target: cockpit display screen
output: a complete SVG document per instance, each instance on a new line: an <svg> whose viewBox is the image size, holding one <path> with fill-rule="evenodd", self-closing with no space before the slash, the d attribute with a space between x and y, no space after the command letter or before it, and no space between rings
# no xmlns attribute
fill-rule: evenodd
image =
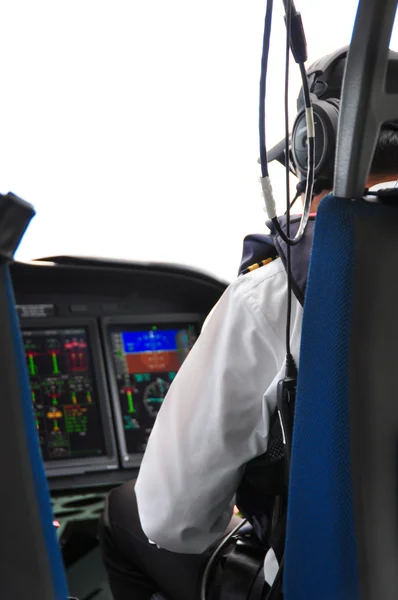
<svg viewBox="0 0 398 600"><path fill-rule="evenodd" d="M142 453L145 449L148 438L165 396L178 371L192 347L196 339L196 327L192 325L167 325L163 324L159 326L153 325L145 328L141 326L111 327L110 333L112 353L116 375L118 396L127 453L132 454Z"/></svg>
<svg viewBox="0 0 398 600"><path fill-rule="evenodd" d="M44 461L51 461L63 459L72 459L105 456L106 450L100 414L99 400L94 377L88 329L83 328L67 328L24 330L23 335L24 346L37 429Z"/></svg>

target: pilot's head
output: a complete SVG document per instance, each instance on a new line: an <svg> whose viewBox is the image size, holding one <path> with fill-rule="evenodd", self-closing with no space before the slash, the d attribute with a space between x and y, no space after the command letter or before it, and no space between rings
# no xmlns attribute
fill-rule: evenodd
<svg viewBox="0 0 398 600"><path fill-rule="evenodd" d="M345 47L318 60L307 69L307 74L314 104L316 140L316 153L315 194L311 210L315 212L321 199L332 190L333 184L334 164L337 134L337 127L341 94L349 47ZM398 121L396 122L386 122L381 129L367 184L368 187L398 179ZM292 155L296 171L300 178L305 179L307 155L305 117L303 97L301 90L297 102L298 114L296 118L292 133ZM398 53L390 51L390 58L398 58Z"/></svg>

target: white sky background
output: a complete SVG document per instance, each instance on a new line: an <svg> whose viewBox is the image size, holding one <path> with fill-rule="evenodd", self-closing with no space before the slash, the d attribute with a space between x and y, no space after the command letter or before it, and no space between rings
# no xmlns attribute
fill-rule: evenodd
<svg viewBox="0 0 398 600"><path fill-rule="evenodd" d="M34 0L3 0L0 7L0 140L0 192L5 193L10 190L32 203L37 211L17 254L20 260L59 253L181 263L197 267L229 280L235 277L241 254L242 240L247 233L263 230L265 218L258 181L258 89L265 0L203 0L200 4L187 0ZM350 42L357 0L297 0L297 7L302 13L308 41L310 61ZM275 0L274 21L269 68L267 110L267 135L269 148L284 136L283 105L285 29L282 14L282 1ZM270 171L282 212L285 201L283 169L277 166ZM298 69L294 64L291 73L291 119L295 113L295 102L300 83Z"/></svg>

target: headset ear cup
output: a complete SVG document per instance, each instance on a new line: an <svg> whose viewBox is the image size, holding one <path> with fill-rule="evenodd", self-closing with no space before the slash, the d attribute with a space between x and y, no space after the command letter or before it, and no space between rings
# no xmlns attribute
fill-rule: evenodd
<svg viewBox="0 0 398 600"><path fill-rule="evenodd" d="M315 179L319 178L328 181L333 180L334 165L338 123L339 115L339 99L329 99L324 101L320 100L313 101L313 106L315 126ZM305 115L305 111L303 109L297 116L293 126L291 144L293 160L297 169L303 176L307 177L307 131Z"/></svg>
<svg viewBox="0 0 398 600"><path fill-rule="evenodd" d="M307 132L305 111L303 108L298 114L294 122L291 137L291 151L295 167L297 172L306 177L307 173L307 163L308 159L307 150ZM318 142L318 138L316 134L316 143ZM313 108L315 103L313 102Z"/></svg>

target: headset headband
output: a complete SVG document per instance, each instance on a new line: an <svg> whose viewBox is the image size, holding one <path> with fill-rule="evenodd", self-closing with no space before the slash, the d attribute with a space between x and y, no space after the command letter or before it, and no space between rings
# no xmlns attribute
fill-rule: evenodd
<svg viewBox="0 0 398 600"><path fill-rule="evenodd" d="M317 60L307 69L307 77L315 73L323 74L331 67L340 60L346 57L349 50L349 46L346 46L328 55Z"/></svg>
<svg viewBox="0 0 398 600"><path fill-rule="evenodd" d="M309 84L310 91L316 96L315 100L334 98L340 99L341 95L345 65L339 70L335 71L335 68L340 61L345 61L348 54L349 46L346 46L330 54L315 61L307 70L307 77ZM301 88L297 101L297 112L300 112L305 106L302 89Z"/></svg>

